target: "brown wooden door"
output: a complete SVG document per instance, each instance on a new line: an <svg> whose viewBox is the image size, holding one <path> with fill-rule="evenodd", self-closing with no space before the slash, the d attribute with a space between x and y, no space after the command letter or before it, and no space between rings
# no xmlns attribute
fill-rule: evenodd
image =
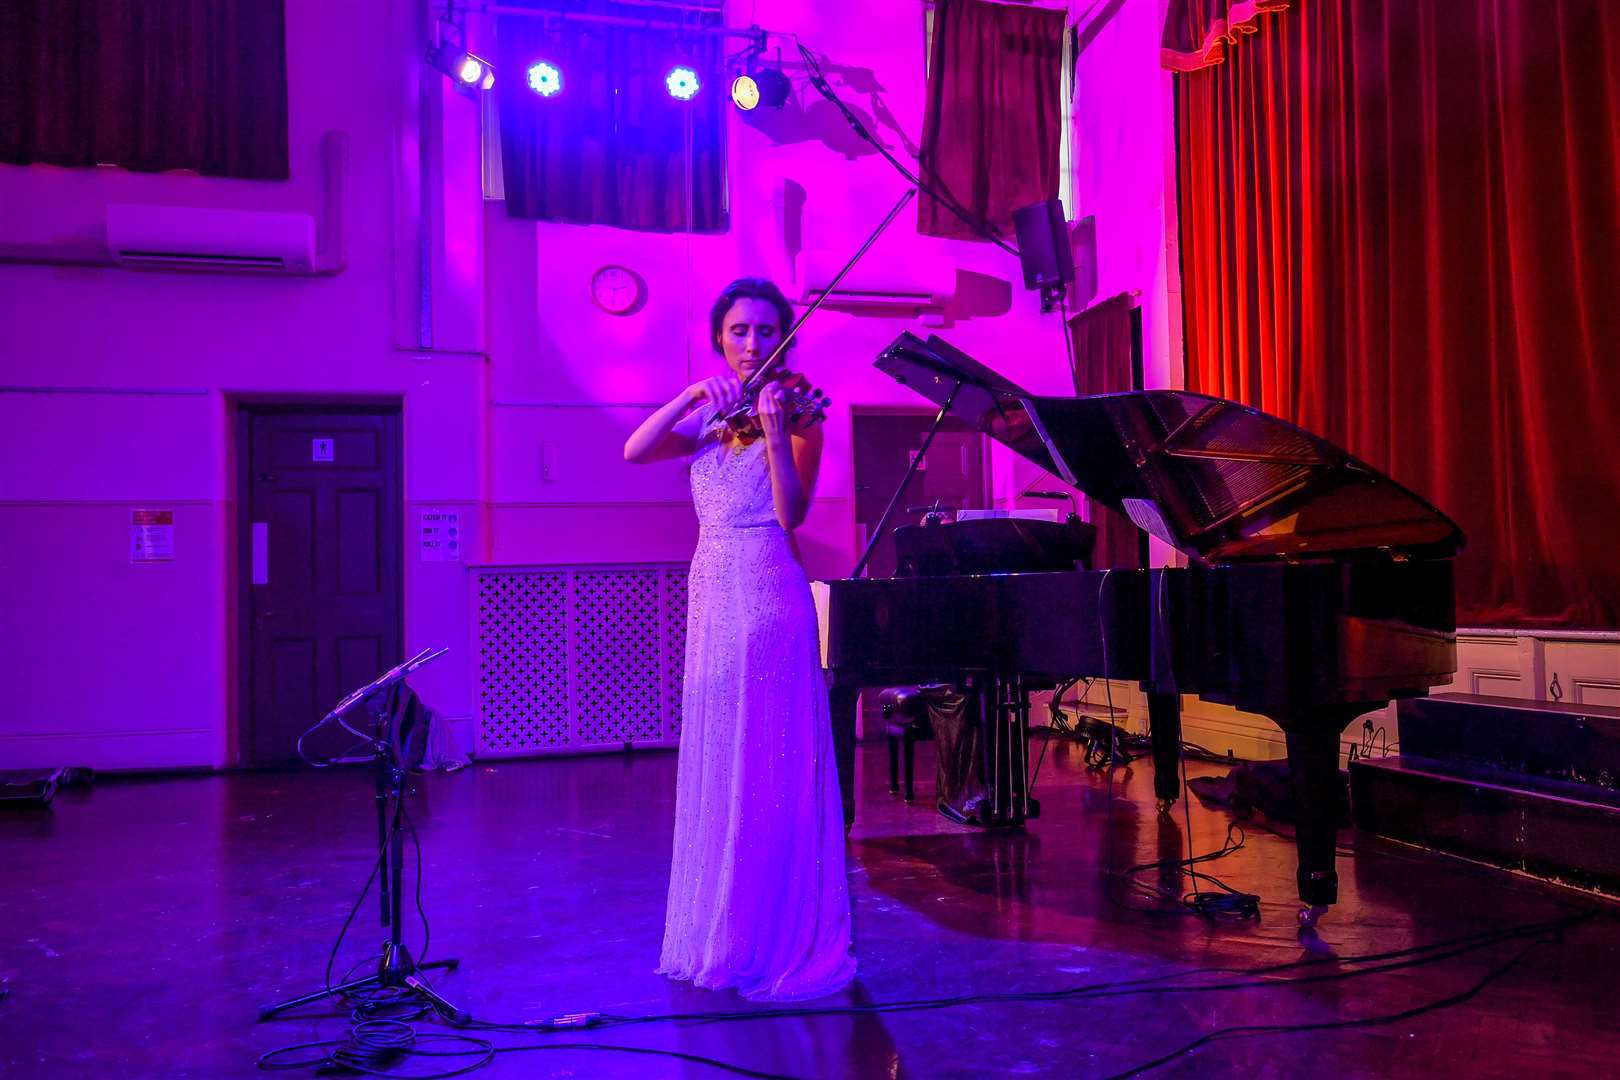
<svg viewBox="0 0 1620 1080"><path fill-rule="evenodd" d="M398 410L252 408L243 417L245 459L241 565L246 588L246 729L241 740L242 755L248 764L267 765L296 760L295 740L350 691L402 660L402 501ZM335 755L355 745L354 736L331 724L304 745L308 754Z"/></svg>
<svg viewBox="0 0 1620 1080"><path fill-rule="evenodd" d="M919 522L924 514L911 508L939 505L944 509L986 508L989 504L983 436L955 420L948 418L927 452L922 469L913 478L892 517L868 567L867 577L892 577L897 562L891 533L896 526ZM856 413L853 419L855 510L858 543L863 547L921 445L935 414L921 411L913 413Z"/></svg>

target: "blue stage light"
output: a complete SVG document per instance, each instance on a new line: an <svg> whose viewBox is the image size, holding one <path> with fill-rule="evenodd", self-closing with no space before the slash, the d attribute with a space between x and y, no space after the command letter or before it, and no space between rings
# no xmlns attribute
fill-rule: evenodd
<svg viewBox="0 0 1620 1080"><path fill-rule="evenodd" d="M674 67L666 77L666 87L670 95L680 100L689 100L697 94L701 86L696 72L691 68L683 65Z"/></svg>
<svg viewBox="0 0 1620 1080"><path fill-rule="evenodd" d="M541 60L533 63L529 66L527 74L528 86L537 94L543 97L551 97L562 91L562 78L560 70L554 64Z"/></svg>

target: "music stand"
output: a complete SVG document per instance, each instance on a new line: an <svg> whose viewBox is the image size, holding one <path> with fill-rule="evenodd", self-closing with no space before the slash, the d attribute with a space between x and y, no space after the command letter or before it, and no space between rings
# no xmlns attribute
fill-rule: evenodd
<svg viewBox="0 0 1620 1080"><path fill-rule="evenodd" d="M389 932L376 973L325 988L285 1001L260 1007L260 1022L302 1005L370 987L389 987L415 993L443 1017L459 1025L471 1021L470 1013L449 1003L419 975L423 970L439 968L455 971L460 961L451 958L418 964L402 943L403 804L405 776L409 766L397 751L400 743L392 723L397 688L409 674L448 652L448 648L425 649L344 698L319 724L337 721L352 732L341 716L363 704L371 714L378 834L382 863L380 882L381 923Z"/></svg>

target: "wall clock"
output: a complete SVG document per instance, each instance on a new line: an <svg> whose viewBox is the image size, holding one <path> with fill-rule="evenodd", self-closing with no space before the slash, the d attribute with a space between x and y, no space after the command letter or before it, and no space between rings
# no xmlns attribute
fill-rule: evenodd
<svg viewBox="0 0 1620 1080"><path fill-rule="evenodd" d="M609 314L617 316L627 315L639 309L644 299L644 284L639 275L620 265L608 264L595 271L590 280L591 297L598 307Z"/></svg>

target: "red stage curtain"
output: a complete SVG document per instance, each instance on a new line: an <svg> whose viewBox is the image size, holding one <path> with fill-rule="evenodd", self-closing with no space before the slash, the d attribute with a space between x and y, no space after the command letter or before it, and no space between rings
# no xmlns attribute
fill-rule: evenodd
<svg viewBox="0 0 1620 1080"><path fill-rule="evenodd" d="M1258 32L1261 14L1286 10L1292 0L1170 0L1163 31L1161 55L1162 66L1170 70L1186 72L1223 62L1229 45L1235 44L1240 36Z"/></svg>
<svg viewBox="0 0 1620 1080"><path fill-rule="evenodd" d="M1062 46L1066 15L1062 10L1011 6L974 0L941 0L935 8L920 163L922 177L946 199L954 199L971 216L1000 234L1012 234L1011 215L1015 209L1059 196ZM925 193L919 201L919 231L934 236L976 239L980 234L940 201Z"/></svg>
<svg viewBox="0 0 1620 1080"><path fill-rule="evenodd" d="M278 0L3 0L0 4L0 162L88 167L109 163L140 171L192 170L207 175L257 179L288 178L287 89L282 1Z"/></svg>
<svg viewBox="0 0 1620 1080"><path fill-rule="evenodd" d="M1620 297L1620 4L1605 0L1322 0L1299 4L1234 49L1228 63L1177 78L1179 183L1189 388L1259 406L1335 441L1423 494L1458 521L1470 540L1456 570L1461 625L1620 627Z"/></svg>
<svg viewBox="0 0 1620 1080"><path fill-rule="evenodd" d="M728 226L725 144L727 114L732 108L720 37L705 35L678 39L672 27L627 26L510 16L498 19L497 95L506 211L512 217L670 232L691 230L702 233L724 232ZM526 87L526 69L537 58L548 59L562 70L563 90L553 98L541 98ZM677 101L666 91L665 76L678 61L695 69L704 85L690 101ZM647 9L598 2L579 6L601 15L645 18ZM720 25L720 14L701 15L704 24Z"/></svg>

